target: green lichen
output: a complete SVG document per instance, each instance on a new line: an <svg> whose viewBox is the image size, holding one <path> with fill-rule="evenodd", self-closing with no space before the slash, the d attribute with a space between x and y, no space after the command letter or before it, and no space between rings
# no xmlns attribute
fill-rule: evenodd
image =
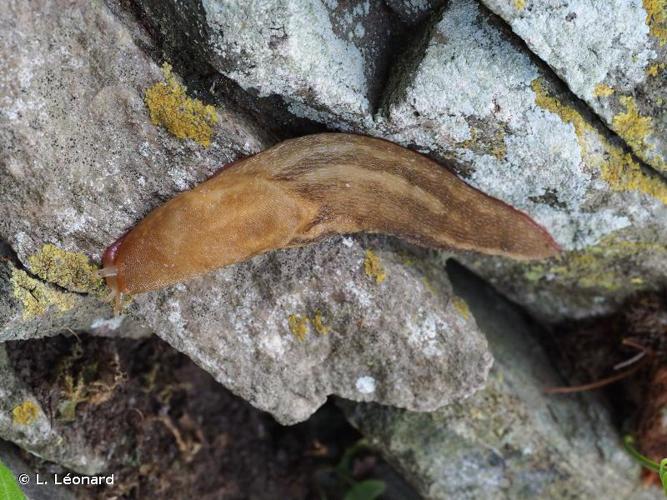
<svg viewBox="0 0 667 500"><path fill-rule="evenodd" d="M205 147L210 145L214 125L218 122L218 117L214 106L203 104L200 100L187 97L186 88L178 82L172 72L172 67L165 62L162 69L166 82L160 82L147 89L145 96L145 102L149 112L151 121L155 125L161 125L178 138L183 139L191 139Z"/></svg>
<svg viewBox="0 0 667 500"><path fill-rule="evenodd" d="M40 414L40 408L36 403L30 400L26 400L12 410L12 420L15 425L30 425L36 421Z"/></svg>
<svg viewBox="0 0 667 500"><path fill-rule="evenodd" d="M383 282L386 278L386 273L379 257L371 250L366 250L365 254L364 263L364 271L367 276L375 280L376 283L379 284Z"/></svg>
<svg viewBox="0 0 667 500"><path fill-rule="evenodd" d="M588 164L599 169L603 180L605 180L613 191L638 191L651 196L667 205L667 184L656 175L649 175L645 173L631 155L626 153L619 147L613 144L591 125L576 109L561 102L549 94L545 88L542 79L534 79L531 85L535 95L535 101L538 106L559 116L562 121L573 125L582 155ZM589 145L596 141L601 146L602 152L596 151Z"/></svg>
<svg viewBox="0 0 667 500"><path fill-rule="evenodd" d="M647 13L645 21L649 28L651 35L655 37L659 42L660 46L664 46L667 42L667 0L643 0L643 6Z"/></svg>
<svg viewBox="0 0 667 500"><path fill-rule="evenodd" d="M662 244L630 241L621 240L611 236L602 240L599 244L580 251L570 252L563 255L550 263L539 263L527 265L523 273L525 278L529 281L535 283L548 277L555 278L562 282L570 283L581 288L603 290L611 292L626 288L630 285L639 289L646 283L641 276L634 274L636 266L627 266L627 260L637 255L646 253L661 254L667 258L667 246Z"/></svg>
<svg viewBox="0 0 667 500"><path fill-rule="evenodd" d="M31 277L24 271L14 268L10 280L14 297L19 300L23 307L23 318L27 320L44 314L50 307L54 307L57 311L62 312L68 311L74 307L76 300L75 296L70 294L58 291L46 284L38 280Z"/></svg>
<svg viewBox="0 0 667 500"><path fill-rule="evenodd" d="M103 287L103 281L97 274L97 266L91 263L85 254L65 251L51 244L45 244L38 252L27 259L30 269L36 276L48 282L53 283L70 291L87 293L100 291Z"/></svg>

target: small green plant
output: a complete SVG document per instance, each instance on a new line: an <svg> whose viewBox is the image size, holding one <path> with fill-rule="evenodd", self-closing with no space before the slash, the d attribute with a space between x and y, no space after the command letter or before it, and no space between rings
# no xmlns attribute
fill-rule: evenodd
<svg viewBox="0 0 667 500"><path fill-rule="evenodd" d="M25 500L26 498L19 486L14 473L0 461L0 498L3 500Z"/></svg>
<svg viewBox="0 0 667 500"><path fill-rule="evenodd" d="M373 479L368 479L360 481L356 480L353 476L353 460L359 453L370 448L364 440L360 440L345 451L338 464L330 469L339 484L344 487L344 492L343 500L376 500L386 490L386 485L384 481ZM321 500L327 500L327 495L320 491L320 496Z"/></svg>
<svg viewBox="0 0 667 500"><path fill-rule="evenodd" d="M624 446L628 453L639 463L644 467L658 473L662 484L664 493L667 497L667 458L662 459L659 464L641 454L634 446L635 442L633 437L628 435L624 439Z"/></svg>

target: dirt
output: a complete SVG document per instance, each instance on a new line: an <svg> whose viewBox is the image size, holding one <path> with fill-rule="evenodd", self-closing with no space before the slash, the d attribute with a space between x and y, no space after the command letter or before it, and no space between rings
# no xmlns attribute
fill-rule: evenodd
<svg viewBox="0 0 667 500"><path fill-rule="evenodd" d="M186 357L156 338L141 340L95 338L87 335L62 335L52 338L26 342L7 342L8 353L19 374L31 387L55 426L66 436L82 435L102 455L108 457L108 473L113 472L117 480L115 486L81 487L77 493L83 498L186 498L190 496L203 499L273 499L340 498L350 486L349 482L382 476L389 486L395 483L404 489L402 481L376 454L361 447L351 464L348 478L342 478L335 469L344 453L359 442L361 436L347 423L335 405L329 403L306 423L283 428L268 415L255 409L226 390ZM33 465L55 472L53 464L41 463L32 456Z"/></svg>
<svg viewBox="0 0 667 500"><path fill-rule="evenodd" d="M616 314L575 323L567 323L558 326L552 339L552 349L572 386L568 388L557 388L556 392L576 392L580 390L600 390L606 397L621 432L634 438L641 453L655 462L667 457L667 421L663 417L667 412L667 290L639 295L627 301ZM658 475L645 469L643 476L646 482L659 484Z"/></svg>

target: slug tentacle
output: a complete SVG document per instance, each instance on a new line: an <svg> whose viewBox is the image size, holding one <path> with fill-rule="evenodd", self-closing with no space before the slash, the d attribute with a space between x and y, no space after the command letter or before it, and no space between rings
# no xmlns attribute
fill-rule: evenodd
<svg viewBox="0 0 667 500"><path fill-rule="evenodd" d="M155 210L107 250L103 259L109 285L118 293L137 293L160 288L254 256L274 249L305 245L333 234L367 232L391 234L421 245L438 248L467 250L519 259L539 259L555 255L560 248L546 231L525 214L467 185L447 169L422 155L384 140L349 134L326 133L288 140L261 153L236 162L192 190L182 193Z"/></svg>

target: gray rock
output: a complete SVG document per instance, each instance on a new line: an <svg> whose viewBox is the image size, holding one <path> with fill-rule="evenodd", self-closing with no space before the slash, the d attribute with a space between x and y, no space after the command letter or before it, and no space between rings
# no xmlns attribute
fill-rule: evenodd
<svg viewBox="0 0 667 500"><path fill-rule="evenodd" d="M453 161L458 173L474 186L524 211L544 226L566 251L561 258L537 264L518 264L502 259L461 257L512 297L540 317L552 320L609 312L636 291L659 288L667 283L667 183L628 155L621 140L597 123L596 118L502 26L499 20L474 0L453 0L416 35L381 92L380 107L375 114L363 85L383 86L376 73L362 73L359 67L378 68L386 58L382 50L370 51L360 59L348 55L327 27L339 16L333 2L301 2L298 10L289 2L250 3L221 9L216 1L189 4L142 1L156 17L165 32L183 30L215 67L240 85L261 95L277 94L295 115L318 121L331 128L356 131L383 137L429 154L436 159ZM395 2L390 5L400 13L427 3ZM382 22L360 10L360 22L383 26ZM388 37L377 36L358 41L372 48ZM305 73L301 62L318 60L321 64ZM326 39L314 44L312 31L317 27ZM323 12L306 27L302 22L322 7ZM273 30L280 33L283 26L286 36L271 44ZM227 29L236 21L242 30ZM275 27L270 18L286 22ZM318 78L326 65L326 77Z"/></svg>
<svg viewBox="0 0 667 500"><path fill-rule="evenodd" d="M622 0L595 2L584 0L570 0L556 3L545 0L482 0L486 5L510 24L514 32L524 40L532 51L549 64L578 97L584 100L617 133L621 136L637 155L658 170L667 173L667 102L665 98L665 78L667 66L667 10L663 1L630 2Z"/></svg>
<svg viewBox="0 0 667 500"><path fill-rule="evenodd" d="M0 375L2 382L0 386L0 438L12 442L42 458L59 463L77 472L84 474L95 474L102 471L105 463L103 457L94 452L82 437L65 439L60 431L53 424L52 416L48 415L26 385L17 375L7 356L4 345L0 344Z"/></svg>
<svg viewBox="0 0 667 500"><path fill-rule="evenodd" d="M397 27L395 17L382 0L347 1L329 0L240 0L236 1L204 0L194 2L149 0L140 0L140 4L165 37L183 39L196 46L219 72L237 82L243 88L261 97L280 96L289 109L300 116L349 124L370 119L380 93L390 54L390 45Z"/></svg>
<svg viewBox="0 0 667 500"><path fill-rule="evenodd" d="M45 273L35 261L44 243L52 243L73 262L82 254L96 260L106 246L162 201L206 178L223 163L266 147L268 142L243 116L218 108L219 121L208 149L192 141L183 142L150 122L143 98L145 89L163 78L157 68L133 42L136 28L126 29L104 5L81 2L77 8L63 11L45 0L39 7L16 2L2 11L2 53L8 53L11 74L26 75L19 83L4 76L3 99L9 104L1 118L3 143L1 179L0 234L16 252L19 263L5 264L2 325L3 338L28 338L55 332L60 328L87 329L91 327L123 334L121 319L110 317L109 306L88 290L76 287L68 273ZM416 259L422 267L408 267L390 245L380 253L388 278L380 284L364 273L364 249L356 239L338 239L311 248L277 253L156 293L139 296L130 311L136 319L198 362L230 389L287 424L306 419L332 393L358 400L378 401L418 410L431 410L480 389L492 362L484 341L471 320L463 318L451 301L447 280L437 260ZM33 298L29 293L23 301L8 295L16 290L11 280L17 273L45 289L46 310L27 307ZM290 331L289 316L293 315L292 332L311 331L303 343ZM316 335L316 317L323 321L330 333ZM25 33L33 33L31 45L21 42ZM297 324L307 315L313 326ZM31 140L39 132L41 141Z"/></svg>
<svg viewBox="0 0 667 500"><path fill-rule="evenodd" d="M486 349L486 343L469 317L462 313L453 300L444 271L436 264L405 265L406 257L391 251L396 246L388 245L379 250L377 245L350 238L338 238L317 245L258 257L245 264L228 267L210 276L183 284L155 294L145 294L136 298L136 313L167 342L186 354L228 388L261 409L271 412L278 421L289 424L306 419L332 394L358 401L376 401L418 411L431 411L453 401L469 396L483 385L492 361ZM379 284L364 273L365 247L377 249L387 279ZM298 316L311 319L303 328L304 338L300 341L297 328L287 323ZM316 318L318 312L328 332L318 331Z"/></svg>
<svg viewBox="0 0 667 500"><path fill-rule="evenodd" d="M563 384L533 336L539 332L518 309L476 278L457 266L451 274L455 292L467 302L480 327L487 337L496 360L487 388L463 402L456 403L430 414L419 414L372 404L341 403L352 423L398 468L426 499L616 498L660 498L662 494L658 489L644 489L639 480L639 466L625 453L604 409L594 395L548 396L542 391L545 387Z"/></svg>
<svg viewBox="0 0 667 500"><path fill-rule="evenodd" d="M426 31L422 46L414 49L394 76L377 120L377 133L397 142L411 146L442 159L453 159L460 174L476 187L531 215L553 235L567 252L560 258L534 264L518 263L486 257L463 258L515 300L527 306L534 314L551 319L583 316L608 311L637 290L662 287L667 281L667 183L660 177L650 175L622 149L622 145L607 130L596 127L594 118L542 68L485 9L472 0L451 0L433 27Z"/></svg>

